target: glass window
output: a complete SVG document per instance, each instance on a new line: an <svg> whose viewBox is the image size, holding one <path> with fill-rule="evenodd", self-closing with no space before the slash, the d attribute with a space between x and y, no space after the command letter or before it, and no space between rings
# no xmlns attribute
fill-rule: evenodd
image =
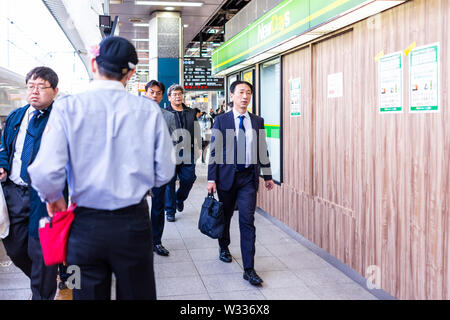
<svg viewBox="0 0 450 320"><path fill-rule="evenodd" d="M247 108L248 111L250 112L254 112L253 108L254 94L256 90L255 91L254 80L253 74L254 76L254 70L252 69L248 70L246 70L242 72L241 77L243 81L246 81L253 85L253 95L252 99L249 104Z"/></svg>
<svg viewBox="0 0 450 320"><path fill-rule="evenodd" d="M264 63L260 65L260 116L264 118L267 142L272 172L273 180L279 183L282 183L281 150L282 150L281 145L281 63L279 58L272 60Z"/></svg>

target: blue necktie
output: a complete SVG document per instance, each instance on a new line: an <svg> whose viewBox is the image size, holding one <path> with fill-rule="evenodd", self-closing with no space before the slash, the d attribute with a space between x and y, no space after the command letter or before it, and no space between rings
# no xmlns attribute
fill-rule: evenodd
<svg viewBox="0 0 450 320"><path fill-rule="evenodd" d="M26 135L22 151L21 158L22 163L21 168L20 176L24 182L28 184L28 175L27 168L29 164L32 155L34 142L34 138L37 132L37 125L36 121L39 111L35 110L27 128Z"/></svg>
<svg viewBox="0 0 450 320"><path fill-rule="evenodd" d="M239 129L237 137L237 145L236 166L237 171L241 171L245 169L246 155L246 141L245 128L243 122L245 116L243 115L238 116L238 117L240 121L239 125Z"/></svg>

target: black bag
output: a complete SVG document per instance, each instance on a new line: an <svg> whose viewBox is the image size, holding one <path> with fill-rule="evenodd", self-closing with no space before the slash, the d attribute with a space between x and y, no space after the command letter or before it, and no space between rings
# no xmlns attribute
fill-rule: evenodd
<svg viewBox="0 0 450 320"><path fill-rule="evenodd" d="M223 204L215 199L213 193L208 193L208 196L206 197L201 210L198 226L199 230L204 234L214 239L218 239L222 236L224 228L224 221Z"/></svg>

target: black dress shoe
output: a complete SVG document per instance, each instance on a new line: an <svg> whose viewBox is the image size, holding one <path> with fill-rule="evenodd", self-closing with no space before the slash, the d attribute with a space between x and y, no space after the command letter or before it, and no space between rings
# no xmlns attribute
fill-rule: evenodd
<svg viewBox="0 0 450 320"><path fill-rule="evenodd" d="M232 257L228 249L220 249L220 253L219 258L220 260L227 263L231 263L232 261Z"/></svg>
<svg viewBox="0 0 450 320"><path fill-rule="evenodd" d="M166 220L169 222L175 222L176 218L175 220L175 214L166 214Z"/></svg>
<svg viewBox="0 0 450 320"><path fill-rule="evenodd" d="M182 212L184 209L184 203L182 202L177 201L176 204L176 208L178 212Z"/></svg>
<svg viewBox="0 0 450 320"><path fill-rule="evenodd" d="M257 274L254 269L248 269L244 271L243 277L244 279L249 281L251 285L257 286L261 285L263 282L263 281Z"/></svg>
<svg viewBox="0 0 450 320"><path fill-rule="evenodd" d="M163 256L167 256L169 255L169 251L164 247L163 246L162 244L156 244L158 245L153 245L153 251L157 253L159 255Z"/></svg>

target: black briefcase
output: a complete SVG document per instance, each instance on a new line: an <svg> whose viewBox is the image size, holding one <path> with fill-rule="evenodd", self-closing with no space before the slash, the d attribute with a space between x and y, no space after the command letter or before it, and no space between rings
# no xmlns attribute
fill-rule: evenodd
<svg viewBox="0 0 450 320"><path fill-rule="evenodd" d="M199 230L204 234L214 239L218 239L222 236L224 228L224 221L223 204L214 198L214 194L209 192L207 197L206 197L201 210L198 226Z"/></svg>

